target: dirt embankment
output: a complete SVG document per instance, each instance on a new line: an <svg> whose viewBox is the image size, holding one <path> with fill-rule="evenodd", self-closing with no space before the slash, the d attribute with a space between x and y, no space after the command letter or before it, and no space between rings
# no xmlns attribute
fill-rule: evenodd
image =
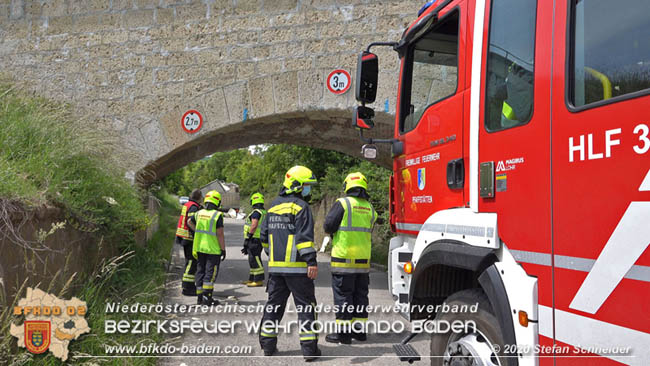
<svg viewBox="0 0 650 366"><path fill-rule="evenodd" d="M21 286L36 287L53 292L58 292L76 272L78 276L91 273L104 260L118 255L120 250L116 243L106 243L96 229L67 214L63 209L50 206L43 206L26 209L21 203L2 201L2 206L6 208L0 222L0 306L4 303L10 304ZM136 241L143 246L156 230L158 221L156 215L159 205L152 196L146 204L149 213L153 218L152 223L147 230L135 234Z"/></svg>

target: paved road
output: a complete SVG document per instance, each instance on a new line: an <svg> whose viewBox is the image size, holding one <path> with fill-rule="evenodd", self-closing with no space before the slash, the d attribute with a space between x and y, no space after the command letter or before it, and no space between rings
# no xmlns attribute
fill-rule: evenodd
<svg viewBox="0 0 650 366"><path fill-rule="evenodd" d="M183 366L198 365L280 365L303 364L297 332L289 334L280 334L278 343L279 353L272 357L264 357L258 343L257 334L248 334L243 328L233 334L194 334L186 331L182 337L169 340L179 348L182 344L197 346L203 344L222 347L231 346L251 347L247 355L212 355L208 357L204 354L193 357L163 357L158 364ZM222 264L215 286L215 296L223 304L256 305L265 303L267 297L264 288L249 288L239 283L248 277L248 261L240 252L242 241L243 220L226 219L225 230L228 257ZM400 363L393 353L392 344L399 342L405 334L374 334L370 333L367 342L353 341L353 345L336 345L325 342L323 334L318 342L324 356L315 363L319 365L371 364L376 365L394 365ZM165 291L165 303L195 304L195 298L181 296L180 283L183 267L183 256L180 246L175 246L172 261L170 278ZM392 305L393 301L387 289L387 273L373 270L370 274L370 305ZM319 273L316 283L316 296L319 303L332 304L331 275L329 271L328 256L319 253ZM240 320L255 323L261 319L262 313L231 313L185 314L178 317L211 321L218 320ZM379 319L391 322L398 321L408 325L397 313L380 313L370 314L370 319ZM411 342L421 355L428 354L429 340L423 335ZM319 313L319 320L333 322L335 318L332 313ZM295 313L287 313L284 318L284 322L298 319ZM423 365L429 363L426 358L418 364ZM268 258L263 253L263 261ZM289 299L290 305L294 299Z"/></svg>

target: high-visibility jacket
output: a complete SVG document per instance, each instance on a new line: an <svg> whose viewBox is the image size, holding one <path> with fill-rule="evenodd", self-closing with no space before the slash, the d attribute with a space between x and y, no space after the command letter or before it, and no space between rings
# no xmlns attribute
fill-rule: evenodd
<svg viewBox="0 0 650 366"><path fill-rule="evenodd" d="M192 240L194 235L192 231L188 228L187 223L188 218L194 215L194 212L188 214L190 207L200 207L198 203L191 201L186 202L182 207L181 214L177 225L176 236L180 237L187 240Z"/></svg>
<svg viewBox="0 0 650 366"><path fill-rule="evenodd" d="M260 234L260 239L265 250L269 257L268 267L271 274L292 275L301 275L307 273L307 266L317 266L316 253L314 246L314 226L313 217L308 204L303 200L295 195L281 195L273 201L263 222Z"/></svg>
<svg viewBox="0 0 650 366"><path fill-rule="evenodd" d="M339 228L334 234L332 244L333 246L331 256L331 273L369 273L371 252L371 232L376 219L376 213L372 205L366 199L348 196L337 200L344 209L344 214Z"/></svg>
<svg viewBox="0 0 650 366"><path fill-rule="evenodd" d="M259 212L261 216L258 222L257 228L253 234L253 238L259 239L260 237L261 228L261 224L267 214L267 211L263 209L258 209L256 208L246 217L244 227L244 239L247 239L249 234L251 223L252 221L251 217L255 212Z"/></svg>
<svg viewBox="0 0 650 366"><path fill-rule="evenodd" d="M221 255L221 248L217 234L217 230L216 225L223 213L216 210L212 210L202 209L197 212L195 216L196 226L195 234L193 244L193 253L197 253L199 252L207 254L212 254Z"/></svg>

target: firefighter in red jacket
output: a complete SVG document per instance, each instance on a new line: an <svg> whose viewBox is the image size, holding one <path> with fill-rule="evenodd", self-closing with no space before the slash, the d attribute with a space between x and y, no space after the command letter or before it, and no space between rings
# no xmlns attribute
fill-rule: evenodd
<svg viewBox="0 0 650 366"><path fill-rule="evenodd" d="M261 324L260 341L265 356L271 356L277 352L278 324L282 319L289 295L293 295L294 302L298 310L300 344L303 356L306 361L313 361L322 354L318 347L318 334L312 329L316 316L316 303L314 281L318 273L316 254L314 246L314 220L307 201L311 188L316 180L311 170L303 166L294 166L286 173L283 185L279 195L272 203L262 223L260 238L263 247L269 258L268 266L269 278L267 284L268 298Z"/></svg>
<svg viewBox="0 0 650 366"><path fill-rule="evenodd" d="M194 189L189 197L189 201L182 206L181 212L178 223L176 233L176 243L180 244L183 248L185 261L184 271L182 281L182 294L186 296L196 296L195 277L196 269L197 265L196 261L192 255L192 251L194 232L187 224L189 218L195 215L202 207L199 203L202 199L202 193L199 189Z"/></svg>

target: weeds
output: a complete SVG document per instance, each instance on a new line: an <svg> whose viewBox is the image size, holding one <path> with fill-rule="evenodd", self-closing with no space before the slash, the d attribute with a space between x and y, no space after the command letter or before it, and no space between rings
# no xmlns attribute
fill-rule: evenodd
<svg viewBox="0 0 650 366"><path fill-rule="evenodd" d="M71 222L90 229L122 243L130 244L128 239L118 237L145 228L149 222L141 203L142 193L130 185L123 177L124 168L120 162L126 160L119 152L117 141L85 126L93 121L81 121L73 118L67 106L22 94L11 86L0 81L0 229L4 232L16 233L16 228L11 225L16 219L10 217L26 207L33 207L48 204L62 207L72 218ZM11 241L27 246L32 243L22 242L14 234Z"/></svg>
<svg viewBox="0 0 650 366"><path fill-rule="evenodd" d="M67 299L76 296L87 303L88 311L86 316L91 332L70 343L69 347L70 355L66 364L83 365L154 365L156 357L125 359L105 357L105 346L122 344L127 345L136 345L143 343L163 342L164 338L156 333L144 335L132 334L104 334L104 325L106 320L148 320L160 318L158 314L106 314L105 310L107 302L120 302L124 304L132 304L137 302L155 304L161 301L165 281L167 277L167 265L173 242L175 227L175 220L179 210L178 203L174 197L162 191L156 193L161 202L160 217L160 229L144 248L137 247L118 256L103 260L90 275L72 274L56 296ZM6 359L6 364L14 366L35 364L56 366L64 364L50 354L42 355L34 355L16 347L16 338L9 336L10 321L18 324L23 321L12 315L12 308L25 293L27 280L19 288L18 295L15 300L0 312L0 366ZM50 283L39 285L45 292L50 292L57 281L66 274L66 266L55 274Z"/></svg>

